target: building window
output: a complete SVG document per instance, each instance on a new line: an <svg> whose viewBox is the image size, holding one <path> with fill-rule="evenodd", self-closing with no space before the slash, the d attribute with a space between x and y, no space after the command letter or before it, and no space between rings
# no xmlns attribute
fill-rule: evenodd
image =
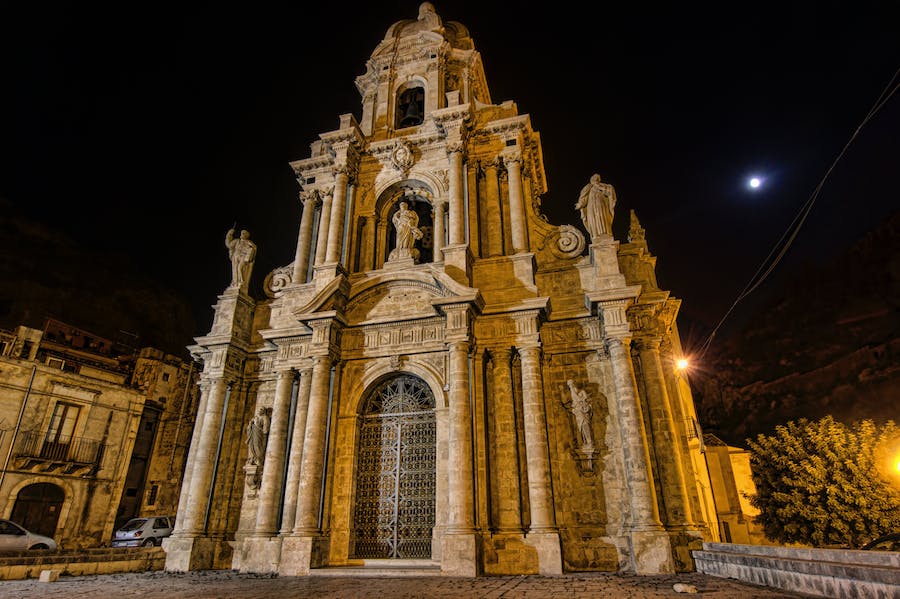
<svg viewBox="0 0 900 599"><path fill-rule="evenodd" d="M61 402L58 402L55 406L44 442L42 450L42 456L57 459L67 459L68 451L74 432L80 410L78 406Z"/></svg>
<svg viewBox="0 0 900 599"><path fill-rule="evenodd" d="M156 501L157 495L158 495L159 485L155 484L151 486L150 491L148 495L147 504L150 505L154 505Z"/></svg>
<svg viewBox="0 0 900 599"><path fill-rule="evenodd" d="M162 380L165 382L169 381L170 376L169 373L163 373L162 376Z"/></svg>

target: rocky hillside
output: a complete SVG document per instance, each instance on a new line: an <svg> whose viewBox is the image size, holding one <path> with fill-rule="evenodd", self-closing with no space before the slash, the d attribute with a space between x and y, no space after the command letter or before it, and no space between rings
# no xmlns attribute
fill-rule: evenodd
<svg viewBox="0 0 900 599"><path fill-rule="evenodd" d="M846 423L865 418L900 421L900 212L896 213L827 266L797 275L777 299L748 317L742 330L715 344L704 359L711 367L691 377L698 411L704 429L735 445L746 446L746 438L771 431L777 424L803 417L814 419L829 414Z"/></svg>

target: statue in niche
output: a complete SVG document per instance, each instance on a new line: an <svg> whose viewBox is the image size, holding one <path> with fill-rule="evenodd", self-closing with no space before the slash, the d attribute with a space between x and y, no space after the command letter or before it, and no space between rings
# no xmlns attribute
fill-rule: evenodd
<svg viewBox="0 0 900 599"><path fill-rule="evenodd" d="M592 242L598 240L601 235L607 235L612 236L612 225L616 200L615 190L612 185L602 182L599 174L595 174L590 177L590 182L582 188L578 201L574 207L580 212L583 223L591 237Z"/></svg>
<svg viewBox="0 0 900 599"><path fill-rule="evenodd" d="M415 242L423 237L423 232L418 226L419 219L416 212L408 208L408 203L404 201L399 203L399 208L394 215L392 219L396 232L396 248L389 254L389 261L398 260L405 258L410 258L417 259L419 255L418 251L414 246Z"/></svg>
<svg viewBox="0 0 900 599"><path fill-rule="evenodd" d="M592 427L592 406L587 391L578 388L573 380L569 379L567 382L570 392L570 400L562 402L568 411L570 411L574 419L576 428L581 440L581 449L587 451L592 450L594 446Z"/></svg>
<svg viewBox="0 0 900 599"><path fill-rule="evenodd" d="M267 410L264 408L259 408L257 415L253 417L247 427L247 433L246 442L248 446L248 464L255 465L259 464L264 460L267 437L269 430L269 419Z"/></svg>
<svg viewBox="0 0 900 599"><path fill-rule="evenodd" d="M256 244L249 239L249 232L246 230L242 230L239 237L235 237L235 228L230 228L226 235L225 241L232 267L232 279L229 289L235 288L246 290L249 283L250 276L255 258L256 254Z"/></svg>

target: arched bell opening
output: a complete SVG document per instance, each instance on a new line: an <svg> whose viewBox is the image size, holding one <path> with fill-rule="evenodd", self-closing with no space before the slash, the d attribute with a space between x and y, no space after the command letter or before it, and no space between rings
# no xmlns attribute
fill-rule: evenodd
<svg viewBox="0 0 900 599"><path fill-rule="evenodd" d="M358 559L430 559L432 555L432 540L435 521L436 473L436 429L435 398L427 384L415 375L402 374L389 377L374 385L363 402L359 422L355 496L351 534L350 557Z"/></svg>
<svg viewBox="0 0 900 599"><path fill-rule="evenodd" d="M396 103L396 129L420 125L423 123L425 114L425 92L424 87L420 84L413 84L409 86L402 88L398 91Z"/></svg>

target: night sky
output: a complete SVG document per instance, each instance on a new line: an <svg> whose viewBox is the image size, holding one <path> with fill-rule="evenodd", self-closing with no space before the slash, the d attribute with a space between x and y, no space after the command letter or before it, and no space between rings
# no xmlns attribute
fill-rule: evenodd
<svg viewBox="0 0 900 599"><path fill-rule="evenodd" d="M223 237L232 224L248 229L259 250L250 293L261 298L264 274L292 261L301 211L289 161L305 158L319 134L337 129L340 113L360 115L361 101L353 82L392 22L417 16L419 2L313 3L7 3L0 14L2 52L0 197L32 219L60 229L90 249L129 255L146 275L185 295L194 307L199 336L209 331L213 304L231 279ZM511 2L434 2L438 15L467 26L482 57L493 103L513 100L541 135L549 188L542 205L552 224L581 224L573 203L594 171L617 190L616 237L625 242L629 209L637 210L656 262L661 286L683 301L681 316L707 329L717 323L788 228L836 158L900 68L900 24L896 2L823 2L669 3L662 7L632 2L577 4L538 3L538 9ZM875 226L899 206L896 180L900 163L900 94L891 97L861 131L829 177L786 258L760 290L768 289L804 263L825 261ZM763 186L752 193L744 183L753 173L763 178Z"/></svg>

